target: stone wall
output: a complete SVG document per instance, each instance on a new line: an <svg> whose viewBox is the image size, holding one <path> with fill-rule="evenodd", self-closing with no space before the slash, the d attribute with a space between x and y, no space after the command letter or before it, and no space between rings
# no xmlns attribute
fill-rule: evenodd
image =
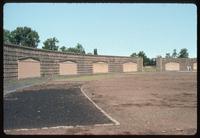
<svg viewBox="0 0 200 138"><path fill-rule="evenodd" d="M123 72L123 63L130 62L138 63L137 64L138 71L142 71L143 69L143 59L141 58L124 57L120 56L109 56L97 55L99 56L91 55L84 55L78 54L66 53L55 51L46 50L31 48L21 46L6 44L4 44L3 49L4 49L3 53L4 57L4 79L18 79L18 60L29 57L38 59L40 62L40 71L41 77L56 75L59 75L59 63L65 61L72 61L77 63L78 68L78 75L87 74L91 74L93 73L92 64L95 62L100 62L98 61L107 62L108 64L108 71L111 72Z"/></svg>
<svg viewBox="0 0 200 138"><path fill-rule="evenodd" d="M165 63L166 64L170 62L172 62L179 63L180 69L179 71L188 71L187 66L191 66L191 71L196 71L196 69L193 69L193 64L196 63L197 63L197 59L195 58L157 58L156 61L156 70L159 71L166 71L165 67Z"/></svg>

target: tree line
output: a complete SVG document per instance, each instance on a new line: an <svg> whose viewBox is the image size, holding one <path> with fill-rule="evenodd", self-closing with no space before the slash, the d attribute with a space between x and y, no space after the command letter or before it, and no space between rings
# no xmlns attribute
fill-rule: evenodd
<svg viewBox="0 0 200 138"><path fill-rule="evenodd" d="M187 49L186 48L182 48L178 54L175 48L172 53L173 54L167 53L166 52L165 58L189 58L189 54Z"/></svg>
<svg viewBox="0 0 200 138"><path fill-rule="evenodd" d="M137 53L133 53L129 56L134 57L142 57L143 59L143 65L146 66L152 66L156 65L156 61L155 58L148 58L145 53L144 51L139 51L137 55ZM167 53L166 52L165 58L189 58L189 54L187 49L186 48L182 48L179 53L177 53L175 48L172 53L173 54Z"/></svg>
<svg viewBox="0 0 200 138"><path fill-rule="evenodd" d="M38 33L30 28L31 27L17 27L15 30L11 31L4 29L4 34L3 40L4 38L4 43L9 43L18 45L23 46L31 47L33 48L37 48L40 41ZM44 41L43 44L42 49L52 50L57 51L67 52L81 54L86 54L85 50L84 50L83 46L79 43L74 47L70 47L62 46L61 47L58 45L59 41L56 37L52 37L54 38L49 38ZM155 65L156 63L155 58L148 58L144 51L140 51L137 53L133 53L129 56L134 57L142 57L143 59L143 64L144 66L148 66ZM188 58L189 56L188 52L186 48L182 48L178 54L175 48L172 53L173 54L167 53L166 52L165 58ZM96 47L93 52L94 53L87 53L89 55L98 55Z"/></svg>
<svg viewBox="0 0 200 138"><path fill-rule="evenodd" d="M136 53L135 52L130 55L132 57L142 57L143 59L143 65L146 66L151 66L156 65L156 61L155 58L148 58L144 51L139 51L138 54Z"/></svg>
<svg viewBox="0 0 200 138"><path fill-rule="evenodd" d="M33 48L37 48L40 41L39 36L39 35L34 29L33 31L30 27L26 27L26 26L24 27L17 27L15 30L11 31L4 29L3 31L4 35L3 40L4 38L4 43L9 43L18 45L23 46L31 47ZM59 40L55 37L51 38L47 38L43 43L42 49L58 51L74 53L81 54L86 54L86 53L82 45L79 42L75 47L71 47L61 46L60 48L59 44L58 46ZM98 55L97 50L98 49L94 49L93 55ZM91 54L93 53L89 53L87 54Z"/></svg>

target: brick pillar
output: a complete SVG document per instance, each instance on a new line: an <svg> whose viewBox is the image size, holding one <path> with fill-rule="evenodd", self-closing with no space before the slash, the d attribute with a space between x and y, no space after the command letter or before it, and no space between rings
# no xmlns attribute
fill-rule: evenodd
<svg viewBox="0 0 200 138"><path fill-rule="evenodd" d="M138 66L138 71L141 72L143 71L143 58L138 58L138 64L137 62Z"/></svg>
<svg viewBox="0 0 200 138"><path fill-rule="evenodd" d="M161 72L163 71L162 66L162 57L157 57L156 60L156 71Z"/></svg>

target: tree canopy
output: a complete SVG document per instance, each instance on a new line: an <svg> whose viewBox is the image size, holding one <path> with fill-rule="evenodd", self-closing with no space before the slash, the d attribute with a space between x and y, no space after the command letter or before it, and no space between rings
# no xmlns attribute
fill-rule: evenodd
<svg viewBox="0 0 200 138"><path fill-rule="evenodd" d="M85 51L82 45L78 43L77 44L75 47L70 47L65 51L68 52L77 53L81 54L85 54Z"/></svg>
<svg viewBox="0 0 200 138"><path fill-rule="evenodd" d="M178 58L188 58L189 56L188 50L186 48L182 48L184 49L181 49L179 53Z"/></svg>
<svg viewBox="0 0 200 138"><path fill-rule="evenodd" d="M58 39L54 37L53 38L49 38L45 41L43 43L44 46L41 48L44 49L51 50L58 51L59 46L55 45L60 41L56 40Z"/></svg>
<svg viewBox="0 0 200 138"><path fill-rule="evenodd" d="M137 55L138 57L142 57L143 58L143 62L144 66L149 65L149 60L150 60L143 51L140 51Z"/></svg>
<svg viewBox="0 0 200 138"><path fill-rule="evenodd" d="M177 54L176 49L174 49L172 54L172 58L177 58Z"/></svg>
<svg viewBox="0 0 200 138"><path fill-rule="evenodd" d="M31 27L18 27L14 30L10 32L11 31L5 30L4 31L4 42L9 43L15 44L17 45L21 45L29 47L37 48L39 42L40 42L38 33L30 28Z"/></svg>
<svg viewBox="0 0 200 138"><path fill-rule="evenodd" d="M155 64L155 59L151 58L153 59L147 57L145 53L146 52L140 51L139 51L138 55L137 53L133 53L132 52L131 57L142 57L143 59L143 64L144 66L151 65L155 65L156 63Z"/></svg>
<svg viewBox="0 0 200 138"><path fill-rule="evenodd" d="M131 57L138 57L137 53L133 53L132 52Z"/></svg>
<svg viewBox="0 0 200 138"><path fill-rule="evenodd" d="M179 53L178 55L176 49L174 49L172 54L171 55L170 57L170 53L166 53L165 59L166 58L188 58L189 56L188 50L186 48L182 48Z"/></svg>
<svg viewBox="0 0 200 138"><path fill-rule="evenodd" d="M63 47L60 47L60 51L65 52L66 52L66 48L67 49L65 46L61 46Z"/></svg>
<svg viewBox="0 0 200 138"><path fill-rule="evenodd" d="M3 39L4 43L9 43L24 46L30 47L37 48L39 43L40 42L38 33L34 30L33 31L30 27L26 27L26 26L24 27L17 27L15 30L11 31L4 29L3 30ZM60 47L56 44L59 42L57 38L55 37L52 38L49 38L44 41L42 49L54 50L57 51L59 50L63 52L70 52L80 54L85 54L85 51L82 45L79 43L74 47L70 47L68 48L64 46ZM188 50L186 48L182 48L178 54L177 53L176 49L173 49L173 53L172 54L168 53L167 52L165 58L188 58L189 56ZM144 66L147 65L154 65L155 60L153 59L148 58L144 52L143 51L139 51L139 53L133 53L132 52L131 57L142 57ZM98 55L96 47L93 52L94 55ZM88 53L91 54L93 53Z"/></svg>
<svg viewBox="0 0 200 138"><path fill-rule="evenodd" d="M10 36L11 38L10 31L8 30L4 30L3 35L3 41L7 43L10 43Z"/></svg>
<svg viewBox="0 0 200 138"><path fill-rule="evenodd" d="M78 43L77 44L75 47L71 47L67 48L68 47L62 46L60 49L60 51L65 52L75 53L79 54L77 53L81 54L85 54L85 51L82 45Z"/></svg>
<svg viewBox="0 0 200 138"><path fill-rule="evenodd" d="M170 53L166 53L165 58L170 58L170 56L171 58Z"/></svg>

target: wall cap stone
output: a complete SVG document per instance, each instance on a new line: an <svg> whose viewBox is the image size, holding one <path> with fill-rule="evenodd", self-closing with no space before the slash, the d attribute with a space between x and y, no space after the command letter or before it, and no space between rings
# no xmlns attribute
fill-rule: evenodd
<svg viewBox="0 0 200 138"><path fill-rule="evenodd" d="M93 55L81 54L66 52L57 51L42 49L34 48L22 46L14 44L12 44L4 43L4 46L6 46L18 48L31 50L45 52L54 53L58 53L68 55L75 55L80 56L95 57L108 57L115 58L113 57L127 58L138 59L140 58L136 58L128 56L119 56L105 55Z"/></svg>
<svg viewBox="0 0 200 138"><path fill-rule="evenodd" d="M173 60L178 60L181 59L179 60L185 59L192 60L196 60L198 58L161 58L165 60L167 59L168 61L168 59Z"/></svg>

